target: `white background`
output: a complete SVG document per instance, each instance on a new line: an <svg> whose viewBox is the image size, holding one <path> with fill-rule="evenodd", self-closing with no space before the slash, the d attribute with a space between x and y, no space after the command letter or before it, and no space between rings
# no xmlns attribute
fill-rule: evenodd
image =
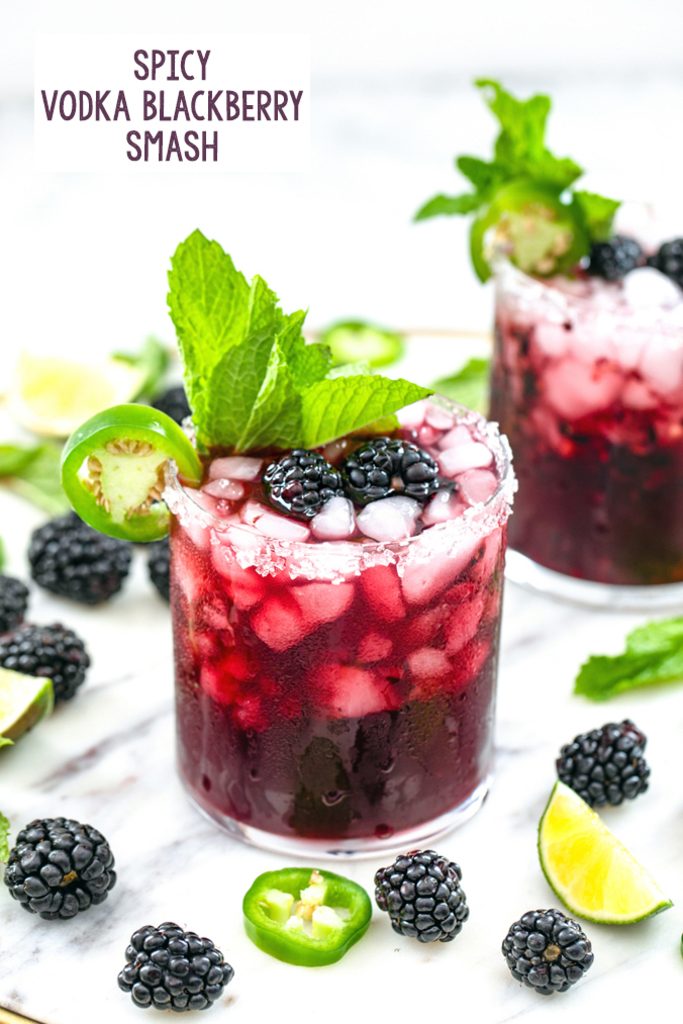
<svg viewBox="0 0 683 1024"><path fill-rule="evenodd" d="M309 307L313 327L337 316L359 315L405 326L487 328L491 296L477 285L469 269L464 222L451 218L412 225L414 210L431 194L462 187L451 161L455 152L487 153L494 131L493 121L470 82L475 75L498 75L522 94L545 88L555 96L551 144L591 168L585 184L624 197L652 197L680 207L683 5L677 0L578 0L567 6L540 0L490 0L486 3L385 0L306 3L242 0L190 4L176 0L89 3L64 0L14 4L4 1L12 26L0 41L0 111L3 235L3 348L59 349L86 352L133 346L150 331L173 338L165 309L165 272L173 247L196 226L220 240L247 273L260 272L280 294L286 307ZM156 32L299 31L311 33L313 69L313 148L311 172L283 174L49 175L32 171L32 63L35 32Z"/></svg>

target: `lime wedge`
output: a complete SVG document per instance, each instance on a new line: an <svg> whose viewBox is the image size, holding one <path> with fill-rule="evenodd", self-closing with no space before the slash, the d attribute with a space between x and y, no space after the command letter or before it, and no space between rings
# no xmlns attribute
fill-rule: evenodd
<svg viewBox="0 0 683 1024"><path fill-rule="evenodd" d="M144 381L145 374L141 368L119 359L109 358L90 363L81 363L57 357L37 357L24 354L20 359L14 386L9 396L11 412L22 426L40 436L66 437L82 422L106 407L130 401L137 395Z"/></svg>
<svg viewBox="0 0 683 1024"><path fill-rule="evenodd" d="M570 788L557 781L539 824L538 849L542 869L550 886L566 906L577 916L599 923L614 924L632 924L667 909L672 905L649 874L607 827L596 813Z"/></svg>
<svg viewBox="0 0 683 1024"><path fill-rule="evenodd" d="M50 679L33 677L9 670L0 668L0 738L13 741L18 739L42 719L51 713L54 702L53 685Z"/></svg>

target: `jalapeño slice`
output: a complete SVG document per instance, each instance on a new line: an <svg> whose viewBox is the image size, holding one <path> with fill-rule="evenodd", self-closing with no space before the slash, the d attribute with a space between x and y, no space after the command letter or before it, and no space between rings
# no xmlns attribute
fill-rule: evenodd
<svg viewBox="0 0 683 1024"><path fill-rule="evenodd" d="M517 181L498 190L491 201L473 221L470 233L470 251L475 271L483 282L491 276L491 261L498 254L505 255L521 270L534 276L547 277L570 270L588 249L587 236L574 208L561 201L556 193L526 181Z"/></svg>
<svg viewBox="0 0 683 1024"><path fill-rule="evenodd" d="M363 888L345 877L326 871L297 867L268 872L257 877L245 896L243 902L244 924L247 935L261 950L282 961L301 966L325 966L342 958L353 944L360 940L368 929L372 913L372 906L368 895Z"/></svg>
<svg viewBox="0 0 683 1024"><path fill-rule="evenodd" d="M166 468L170 459L176 463L180 479L189 485L201 482L202 468L196 452L180 427L166 414L144 405L127 404L110 408L95 415L79 427L66 442L62 456L62 486L74 509L83 520L103 534L136 542L155 541L167 534L169 515L162 498Z"/></svg>

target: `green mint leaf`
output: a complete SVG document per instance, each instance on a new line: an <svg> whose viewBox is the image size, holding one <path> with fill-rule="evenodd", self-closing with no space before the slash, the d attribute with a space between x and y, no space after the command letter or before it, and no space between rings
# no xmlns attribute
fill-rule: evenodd
<svg viewBox="0 0 683 1024"><path fill-rule="evenodd" d="M302 418L303 428L301 442L305 448L314 448L366 426L391 414L403 407L431 394L430 390L401 379L391 379L376 375L366 376L350 375L319 381L302 394Z"/></svg>
<svg viewBox="0 0 683 1024"><path fill-rule="evenodd" d="M0 749L6 746L10 746L14 745L13 741L9 738L0 736ZM0 860L2 860L1 855Z"/></svg>
<svg viewBox="0 0 683 1024"><path fill-rule="evenodd" d="M210 444L223 446L242 451L264 447L288 447L291 438L296 439L301 431L301 416L300 399L280 341L266 332L258 336L249 338L228 350L208 378L204 412L211 427Z"/></svg>
<svg viewBox="0 0 683 1024"><path fill-rule="evenodd" d="M642 687L683 681L683 617L650 622L634 630L628 635L624 652L615 656L592 656L582 665L575 681L574 692L595 701L606 700L620 693Z"/></svg>
<svg viewBox="0 0 683 1024"><path fill-rule="evenodd" d="M435 216L446 215L464 215L476 211L483 203L483 198L474 193L465 193L457 196L449 196L441 194L435 196L423 205L414 216L414 221L421 221Z"/></svg>
<svg viewBox="0 0 683 1024"><path fill-rule="evenodd" d="M0 863L7 863L10 854L9 837L10 824L8 819L0 811Z"/></svg>
<svg viewBox="0 0 683 1024"><path fill-rule="evenodd" d="M58 515L69 510L70 506L62 489L60 471L61 447L51 442L47 442L36 446L0 445L0 482L19 495L50 515Z"/></svg>
<svg viewBox="0 0 683 1024"><path fill-rule="evenodd" d="M505 169L494 162L488 162L476 157L465 155L461 155L455 159L456 168L472 183L479 194L487 194L506 179Z"/></svg>
<svg viewBox="0 0 683 1024"><path fill-rule="evenodd" d="M170 362L170 355L166 347L157 339L150 336L143 343L138 353L117 352L113 354L114 358L140 369L144 375L138 395L153 398L160 390Z"/></svg>
<svg viewBox="0 0 683 1024"><path fill-rule="evenodd" d="M274 332L281 324L283 316L277 305L277 298L262 279L256 275L250 284L235 267L233 261L217 242L208 240L199 230L195 230L176 250L171 262L168 302L170 312L177 334L184 366L186 388L199 436L207 436L211 433L205 410L208 380L211 372L227 350L262 332Z"/></svg>
<svg viewBox="0 0 683 1024"><path fill-rule="evenodd" d="M608 239L612 232L612 227L615 215L620 205L620 201L611 199L592 192L576 190L573 194L573 202L580 218L583 222L588 235L594 242Z"/></svg>
<svg viewBox="0 0 683 1024"><path fill-rule="evenodd" d="M488 400L490 362L489 358L472 358L457 372L449 376L441 378L434 383L434 388L436 392L479 412L483 413L487 412Z"/></svg>

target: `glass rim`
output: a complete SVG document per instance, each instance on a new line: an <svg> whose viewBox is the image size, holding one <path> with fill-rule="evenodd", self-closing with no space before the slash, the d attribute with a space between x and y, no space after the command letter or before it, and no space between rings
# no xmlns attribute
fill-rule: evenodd
<svg viewBox="0 0 683 1024"><path fill-rule="evenodd" d="M581 318L605 321L605 330L624 328L631 332L651 335L654 327L665 342L672 339L679 344L683 343L683 318L676 314L679 307L683 308L683 291L679 304L672 306L655 305L635 307L617 298L614 302L596 307L594 294L582 294L565 291L550 283L553 279L538 278L517 267L505 256L499 255L492 263L495 287L500 294L522 299L528 299L528 308L544 305L552 322L561 322L571 318L573 327Z"/></svg>
<svg viewBox="0 0 683 1024"><path fill-rule="evenodd" d="M254 525L232 522L204 508L193 496L193 489L185 487L181 482L174 464L169 468L164 498L171 513L183 526L183 520L191 517L194 521L215 531L216 543L222 543L229 530L238 531L238 535L258 540L262 548L288 560L298 555L306 561L321 559L333 552L354 548L359 560L368 555L405 555L419 547L428 545L427 538L454 542L475 535L485 537L497 527L504 525L511 513L517 482L512 463L512 453L507 437L500 431L498 423L440 394L424 399L454 415L454 426L463 423L475 426L483 440L493 452L499 478L496 490L483 502L476 503L451 519L428 526L421 532L397 541L356 540L344 539L319 541L283 540L272 538L260 532ZM391 564L390 559L376 564Z"/></svg>

